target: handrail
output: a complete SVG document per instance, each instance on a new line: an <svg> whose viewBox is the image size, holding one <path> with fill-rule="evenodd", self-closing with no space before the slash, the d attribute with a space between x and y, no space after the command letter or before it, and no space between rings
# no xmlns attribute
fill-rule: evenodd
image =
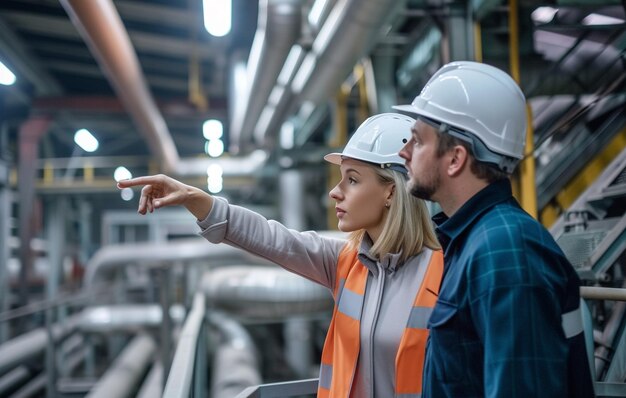
<svg viewBox="0 0 626 398"><path fill-rule="evenodd" d="M200 332L204 323L205 311L205 296L201 293L196 293L194 297L192 308L180 334L177 347L162 397L173 398L186 398L190 396L190 392L193 380L196 354ZM201 339L206 336L200 336Z"/></svg>
<svg viewBox="0 0 626 398"><path fill-rule="evenodd" d="M260 385L247 388L234 398L283 398L302 396L300 395L315 394L317 391L319 379L315 378L313 379L308 379L284 382L265 384Z"/></svg>
<svg viewBox="0 0 626 398"><path fill-rule="evenodd" d="M581 286L580 291L581 297L585 299L609 300L622 301L626 301L626 289L622 288L609 288L603 287Z"/></svg>

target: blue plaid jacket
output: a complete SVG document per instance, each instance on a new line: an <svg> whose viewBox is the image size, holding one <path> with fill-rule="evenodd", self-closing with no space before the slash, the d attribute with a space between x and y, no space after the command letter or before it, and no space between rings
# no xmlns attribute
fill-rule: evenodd
<svg viewBox="0 0 626 398"><path fill-rule="evenodd" d="M449 219L441 213L434 217L439 239L444 249L445 267L439 298L429 321L430 335L425 361L423 397L593 397L593 389L581 326L573 336L566 336L562 323L562 316L579 308L579 278L547 230L521 209L512 196L510 182L503 180L489 185L468 201Z"/></svg>

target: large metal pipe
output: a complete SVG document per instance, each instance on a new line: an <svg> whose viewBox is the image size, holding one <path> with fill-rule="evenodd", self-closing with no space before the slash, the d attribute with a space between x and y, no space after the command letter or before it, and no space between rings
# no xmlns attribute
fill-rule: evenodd
<svg viewBox="0 0 626 398"><path fill-rule="evenodd" d="M82 315L78 327L82 332L99 333L104 333L126 331L134 331L152 327L157 327L161 325L163 319L161 306L157 304L124 304L122 305L96 306L87 308L82 311ZM169 311L170 317L174 323L179 324L184 320L185 314L185 308L181 305L177 304L171 306Z"/></svg>
<svg viewBox="0 0 626 398"><path fill-rule="evenodd" d="M230 398L235 396L246 388L260 384L262 380L260 372L256 348L252 339L244 327L233 319L223 314L213 311L209 316L210 324L219 330L223 340L217 347L214 355L212 368L211 397L216 398Z"/></svg>
<svg viewBox="0 0 626 398"><path fill-rule="evenodd" d="M38 355L42 355L45 349L47 344L52 343L48 341L48 334L45 328L39 328L14 338L0 345L0 375L12 368ZM52 336L55 342L59 341L75 330L78 324L79 316L75 315L68 318L62 323L57 323L52 326Z"/></svg>
<svg viewBox="0 0 626 398"><path fill-rule="evenodd" d="M155 350L156 346L152 338L147 335L139 335L132 340L90 392L86 398L104 398L115 397L122 398L131 396L149 364Z"/></svg>
<svg viewBox="0 0 626 398"><path fill-rule="evenodd" d="M232 266L221 268L205 273L200 286L210 304L225 311L240 316L256 318L283 318L293 315L313 314L331 310L333 305L333 298L327 289L304 278L278 267L252 266Z"/></svg>
<svg viewBox="0 0 626 398"><path fill-rule="evenodd" d="M243 99L241 108L236 106L230 128L231 151L245 150L250 147L253 131L263 108L267 101L293 44L297 41L300 36L302 0L260 0L259 5L259 14L257 28L252 45L247 65L248 95Z"/></svg>
<svg viewBox="0 0 626 398"><path fill-rule="evenodd" d="M84 279L84 285L87 290L91 288L100 274L131 263L137 263L151 265L158 265L202 259L209 260L219 260L220 264L229 259L240 259L244 256L242 251L227 245L213 245L201 238L188 239L165 243L150 243L118 245L109 245L98 250L88 262Z"/></svg>
<svg viewBox="0 0 626 398"><path fill-rule="evenodd" d="M133 48L126 30L116 9L111 0L60 0L63 6L99 64L118 96L124 104L140 132L145 137L152 152L157 157L165 172L174 173L179 162L179 155L164 119L150 93L136 54Z"/></svg>
<svg viewBox="0 0 626 398"><path fill-rule="evenodd" d="M313 42L312 47L302 61L289 87L284 89L268 122L259 126L259 130L254 133L259 137L266 137L277 132L288 114L295 112L299 106L306 102L317 105L329 98L332 98L360 58L368 52L377 42L382 28L395 13L400 11L406 1L382 0L364 2L359 0L348 0L346 1L337 1Z"/></svg>

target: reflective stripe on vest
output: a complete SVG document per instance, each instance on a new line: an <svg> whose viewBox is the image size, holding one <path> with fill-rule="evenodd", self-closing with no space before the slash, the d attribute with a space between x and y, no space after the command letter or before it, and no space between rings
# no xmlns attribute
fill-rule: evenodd
<svg viewBox="0 0 626 398"><path fill-rule="evenodd" d="M566 338L570 338L575 336L583 332L582 314L579 306L578 308L562 315L562 327Z"/></svg>
<svg viewBox="0 0 626 398"><path fill-rule="evenodd" d="M346 247L340 254L337 267L336 285L333 294L335 298L335 307L322 354L318 398L337 397L347 398L351 391L360 349L360 324L367 281L369 271L358 259L357 252ZM430 260L417 293L396 355L395 372L395 394L397 398L421 398L423 364L428 333L426 325L436 301L443 272L443 255L441 251L432 251Z"/></svg>

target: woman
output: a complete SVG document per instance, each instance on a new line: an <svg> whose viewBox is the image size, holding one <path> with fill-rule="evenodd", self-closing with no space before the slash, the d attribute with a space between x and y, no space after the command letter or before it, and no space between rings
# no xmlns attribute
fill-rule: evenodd
<svg viewBox="0 0 626 398"><path fill-rule="evenodd" d="M321 237L314 232L297 232L255 213L163 175L136 178L119 182L119 188L143 185L138 212L144 214L164 206L183 205L197 218L203 237L214 243L224 242L270 260L293 272L325 286L332 291L336 303L322 354L318 397L390 397L402 394L420 394L425 346L428 334L426 324L436 300L443 269L443 258L433 231L424 202L411 196L406 189L407 173L398 152L411 137L410 130L415 120L403 115L387 113L371 117L358 128L342 152L325 155L327 161L340 165L341 180L328 194L335 202L340 231L351 232L347 241Z"/></svg>

